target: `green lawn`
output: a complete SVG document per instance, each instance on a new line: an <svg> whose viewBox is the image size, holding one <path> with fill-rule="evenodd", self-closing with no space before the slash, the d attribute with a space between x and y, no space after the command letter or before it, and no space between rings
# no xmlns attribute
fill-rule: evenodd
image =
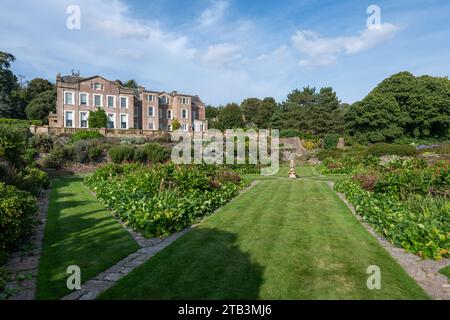
<svg viewBox="0 0 450 320"><path fill-rule="evenodd" d="M297 176L301 179L303 178L321 181L337 181L348 177L348 175L341 174L337 175L329 175L325 176L320 174L313 166L300 166L296 168L296 172ZM288 166L281 166L276 174L272 176L263 176L259 174L252 174L244 175L244 179L249 181L260 180L270 180L282 178L287 178L289 173L290 167Z"/></svg>
<svg viewBox="0 0 450 320"><path fill-rule="evenodd" d="M444 268L439 271L442 274L446 276L449 280L450 283L450 266L448 266Z"/></svg>
<svg viewBox="0 0 450 320"><path fill-rule="evenodd" d="M274 178L263 180L215 214L207 218L196 228L156 255L146 263L122 279L113 287L101 295L100 299L428 299L423 291L360 224L345 205L325 183L309 179L291 180ZM380 266L382 289L370 290L365 286L369 275L365 272L370 265ZM312 168L304 168L298 175L315 176ZM280 177L287 172L279 172Z"/></svg>
<svg viewBox="0 0 450 320"><path fill-rule="evenodd" d="M46 226L43 253L40 261L38 273L36 299L58 299L71 292L66 288L66 280L68 276L65 271L69 265L79 265L83 283L140 248L128 233L95 198L82 183L82 177L68 177L53 181Z"/></svg>

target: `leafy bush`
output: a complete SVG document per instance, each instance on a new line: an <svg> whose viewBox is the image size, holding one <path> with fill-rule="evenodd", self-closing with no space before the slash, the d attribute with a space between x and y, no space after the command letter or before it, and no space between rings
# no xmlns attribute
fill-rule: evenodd
<svg viewBox="0 0 450 320"><path fill-rule="evenodd" d="M27 191L34 195L38 195L42 189L46 189L50 184L49 178L47 173L41 170L34 168L27 167L22 171L18 175L18 182L17 187L22 190Z"/></svg>
<svg viewBox="0 0 450 320"><path fill-rule="evenodd" d="M39 152L46 153L50 152L53 147L53 139L51 135L45 134L35 134L31 139L31 143L34 148Z"/></svg>
<svg viewBox="0 0 450 320"><path fill-rule="evenodd" d="M91 147L91 143L87 141L84 140L80 140L75 143L74 144L74 158L76 162L83 163L88 162L89 158L88 159L89 148Z"/></svg>
<svg viewBox="0 0 450 320"><path fill-rule="evenodd" d="M139 147L134 150L134 161L143 163L147 162L148 158L148 157L147 153L145 149L141 147Z"/></svg>
<svg viewBox="0 0 450 320"><path fill-rule="evenodd" d="M23 158L26 164L29 165L35 165L35 159L37 155L37 150L34 148L27 148L24 153L23 156Z"/></svg>
<svg viewBox="0 0 450 320"><path fill-rule="evenodd" d="M111 164L98 169L95 173L85 178L85 184L94 192L102 203L113 210L115 215L122 219L126 224L143 233L146 237L162 236L182 229L206 215L210 214L233 198L245 184L232 173L223 173L221 168L212 166L176 166L172 164L154 166L150 168L135 164L129 165L121 165ZM220 181L218 185L212 186L212 181Z"/></svg>
<svg viewBox="0 0 450 320"><path fill-rule="evenodd" d="M91 112L90 111L88 122L89 120L89 127L92 128L106 128L107 126L107 116L105 110L101 108L97 108L97 111Z"/></svg>
<svg viewBox="0 0 450 320"><path fill-rule="evenodd" d="M379 159L371 155L360 155L350 156L343 152L341 152L342 156L338 158L328 158L324 160L322 164L318 166L319 171L323 174L350 174L370 168L375 169L379 164Z"/></svg>
<svg viewBox="0 0 450 320"><path fill-rule="evenodd" d="M0 125L0 158L2 157L13 163L19 163L19 160L21 157L27 144L27 140L28 130L19 128L13 126L5 125Z"/></svg>
<svg viewBox="0 0 450 320"><path fill-rule="evenodd" d="M342 149L320 149L317 154L317 158L322 161L323 161L328 158L336 159L340 159L344 153L344 150Z"/></svg>
<svg viewBox="0 0 450 320"><path fill-rule="evenodd" d="M92 145L91 145L88 151L88 160L91 162L96 162L100 160L102 158L103 154L103 150L101 146L98 146L94 144Z"/></svg>
<svg viewBox="0 0 450 320"><path fill-rule="evenodd" d="M22 191L13 186L8 186L0 181L0 263L3 263L6 259L10 250L14 249L22 238L31 232L33 223L33 215L36 211L36 199L31 195L28 192Z"/></svg>
<svg viewBox="0 0 450 320"><path fill-rule="evenodd" d="M80 131L71 136L70 139L71 142L74 143L81 140L97 139L104 138L104 136L98 132L96 131Z"/></svg>
<svg viewBox="0 0 450 320"><path fill-rule="evenodd" d="M413 196L404 201L397 200L388 194L381 194L374 192L370 192L362 189L356 180L348 179L336 183L335 187L337 191L345 193L349 201L355 206L357 214L370 224L375 230L386 237L394 244L402 247L411 252L415 253L424 258L428 258L439 259L443 257L450 257L450 200L442 198L433 198L429 196Z"/></svg>
<svg viewBox="0 0 450 320"><path fill-rule="evenodd" d="M391 144L383 143L377 143L369 146L367 152L373 155L378 156L388 155L409 156L413 156L417 154L418 153L415 147L408 145Z"/></svg>
<svg viewBox="0 0 450 320"><path fill-rule="evenodd" d="M340 138L339 134L329 134L325 136L323 140L323 145L324 149L334 149L336 148Z"/></svg>
<svg viewBox="0 0 450 320"><path fill-rule="evenodd" d="M67 144L63 146L62 146L61 150L63 158L66 161L73 161L74 159L74 152L75 154L74 145L72 144Z"/></svg>
<svg viewBox="0 0 450 320"><path fill-rule="evenodd" d="M117 163L121 163L124 161L132 161L134 158L134 147L129 145L117 145L119 146L114 146L109 149L108 154L112 162Z"/></svg>
<svg viewBox="0 0 450 320"><path fill-rule="evenodd" d="M146 140L144 137L124 137L126 138L121 138L120 141L121 144L129 144L140 145L145 144Z"/></svg>
<svg viewBox="0 0 450 320"><path fill-rule="evenodd" d="M378 182L375 189L377 193L386 194L397 199L406 199L412 195L420 195L424 196L430 194L450 195L450 169L448 163L443 162L435 164L433 167L427 167L427 163L422 160L413 158L414 159L401 159L390 162L382 171Z"/></svg>
<svg viewBox="0 0 450 320"><path fill-rule="evenodd" d="M64 151L62 147L55 147L51 152L51 153L44 158L43 158L42 162L42 166L45 168L49 168L58 169L62 167L64 165L65 161L65 155Z"/></svg>
<svg viewBox="0 0 450 320"><path fill-rule="evenodd" d="M159 144L155 143L149 143L144 145L144 149L146 154L147 154L147 160L152 163L162 163L166 161L170 158L171 154L171 152L169 148L164 147Z"/></svg>
<svg viewBox="0 0 450 320"><path fill-rule="evenodd" d="M93 138L88 140L79 140L73 144L73 157L76 162L82 163L93 162L97 161L102 157L103 153L103 145L99 143L99 140ZM67 150L68 154L71 150Z"/></svg>

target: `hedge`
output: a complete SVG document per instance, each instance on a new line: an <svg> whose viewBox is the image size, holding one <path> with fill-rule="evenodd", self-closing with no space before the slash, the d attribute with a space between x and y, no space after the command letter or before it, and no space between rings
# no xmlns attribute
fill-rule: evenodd
<svg viewBox="0 0 450 320"><path fill-rule="evenodd" d="M42 126L43 124L44 123L40 120L32 120L16 119L4 118L0 118L0 124L19 125L27 126L31 125Z"/></svg>
<svg viewBox="0 0 450 320"><path fill-rule="evenodd" d="M369 146L367 152L370 154L377 156L389 155L408 156L413 156L417 154L418 153L415 147L408 145L393 144L381 143L377 143Z"/></svg>

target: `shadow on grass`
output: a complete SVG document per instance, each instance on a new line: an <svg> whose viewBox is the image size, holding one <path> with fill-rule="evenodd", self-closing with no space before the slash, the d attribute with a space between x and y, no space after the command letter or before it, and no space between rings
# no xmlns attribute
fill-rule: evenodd
<svg viewBox="0 0 450 320"><path fill-rule="evenodd" d="M69 177L52 181L52 193L50 199L47 224L45 234L43 252L39 267L37 289L37 299L54 299L59 298L71 292L66 288L67 267L71 265L78 265L81 269L82 283L90 279L138 249L139 247L130 235L92 195L81 183L83 178L77 177Z"/></svg>
<svg viewBox="0 0 450 320"><path fill-rule="evenodd" d="M143 265L121 280L113 287L100 296L100 299L232 299L258 299L263 279L264 267L253 261L251 255L247 252L242 251L237 242L236 234L217 229L199 228L193 230L156 255Z"/></svg>

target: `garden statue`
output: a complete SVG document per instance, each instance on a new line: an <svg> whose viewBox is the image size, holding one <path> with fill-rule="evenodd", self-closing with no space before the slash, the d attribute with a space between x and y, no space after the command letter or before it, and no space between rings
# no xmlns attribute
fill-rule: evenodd
<svg viewBox="0 0 450 320"><path fill-rule="evenodd" d="M289 179L297 179L297 177L295 169L295 164L293 159L291 159L290 164Z"/></svg>

